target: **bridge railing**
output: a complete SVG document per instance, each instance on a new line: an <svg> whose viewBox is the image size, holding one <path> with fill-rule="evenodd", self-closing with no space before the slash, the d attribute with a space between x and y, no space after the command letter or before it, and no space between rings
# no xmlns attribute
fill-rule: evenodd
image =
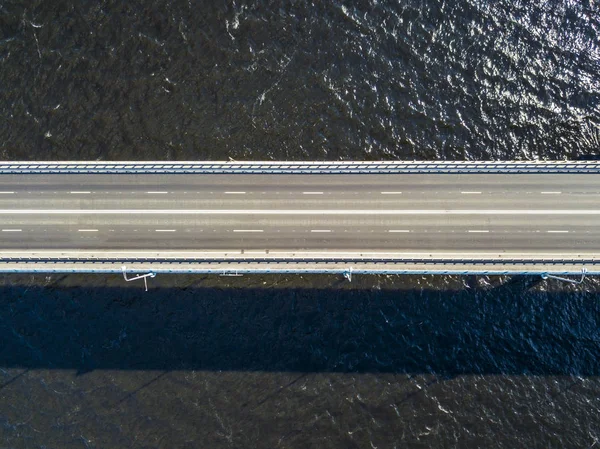
<svg viewBox="0 0 600 449"><path fill-rule="evenodd" d="M128 161L93 162L83 161L53 162L0 162L0 174L182 174L229 174L233 173L248 174L380 174L407 173L572 173L600 173L600 161L505 161L501 162L489 161L478 162L462 161L383 161L371 162L367 161L299 162L259 161L246 162L230 161L175 162L153 161L146 162Z"/></svg>
<svg viewBox="0 0 600 449"><path fill-rule="evenodd" d="M123 257L117 258L83 257L1 257L0 264L99 264L110 264L137 263L171 265L197 264L212 265L221 265L225 264L242 266L250 264L259 265L289 265L316 264L325 266L329 265L350 264L397 265L495 265L541 265L545 266L560 265L600 265L600 259L592 257L586 258L550 258L540 259L509 257L500 259L496 258L412 258L392 259L372 257L354 258L308 257L304 258L282 259L251 257L241 259L229 258L212 258L190 257L172 258L150 257Z"/></svg>
<svg viewBox="0 0 600 449"><path fill-rule="evenodd" d="M155 267L130 267L129 272L134 273L147 272L169 274L214 274L226 276L236 276L246 274L342 274L346 277L349 273L356 274L397 275L402 274L425 275L530 275L534 276L579 275L583 273L583 267L562 267L554 269L539 269L525 268L487 267L464 269L434 266L420 268L396 266L365 268L344 267L318 268L304 268L296 266L280 267L267 266L256 268L234 267L194 267L181 265L183 266ZM123 273L123 267L114 264L101 266L93 265L66 265L34 266L20 267L12 265L4 266L0 264L0 273ZM586 275L600 275L600 270L592 268L585 270Z"/></svg>

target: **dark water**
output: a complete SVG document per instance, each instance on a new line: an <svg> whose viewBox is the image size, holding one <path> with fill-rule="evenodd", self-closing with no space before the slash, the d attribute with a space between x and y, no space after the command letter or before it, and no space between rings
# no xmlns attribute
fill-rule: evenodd
<svg viewBox="0 0 600 449"><path fill-rule="evenodd" d="M356 277L351 285L335 277L166 277L154 279L147 294L140 285L125 285L119 277L3 276L0 286L0 448L253 447L375 447L539 447L600 448L600 283L590 279L580 287L528 278ZM600 153L600 5L596 0L527 2L521 1L371 1L345 2L243 2L0 1L0 158L4 160L247 159L578 159Z"/></svg>

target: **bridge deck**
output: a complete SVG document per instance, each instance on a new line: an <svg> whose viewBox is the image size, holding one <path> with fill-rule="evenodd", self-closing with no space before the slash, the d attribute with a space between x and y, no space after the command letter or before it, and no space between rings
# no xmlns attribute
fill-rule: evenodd
<svg viewBox="0 0 600 449"><path fill-rule="evenodd" d="M525 257L534 262L563 259L591 261L600 249L600 176L593 174L449 174L421 173L417 174L254 175L182 174L8 174L0 175L0 258L6 262L49 251L53 259L93 254L96 258L118 250L123 258L134 258L145 252L154 252L160 257L174 251L181 254L201 252L214 259L231 255L238 261L259 257L296 259L321 257L340 261L341 266L368 253L375 254L377 260L394 260L456 257L457 265L472 266L471 262L462 263L459 259L480 260L505 260L502 266L511 266L506 260ZM556 266L548 262L541 269Z"/></svg>

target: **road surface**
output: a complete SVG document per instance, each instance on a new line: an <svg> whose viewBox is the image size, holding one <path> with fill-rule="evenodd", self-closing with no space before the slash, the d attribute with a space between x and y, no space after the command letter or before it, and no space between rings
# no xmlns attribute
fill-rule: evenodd
<svg viewBox="0 0 600 449"><path fill-rule="evenodd" d="M569 255L596 254L600 248L600 176L589 174L494 174L315 175L0 175L0 250L9 252L51 250L90 251L227 251L280 253L301 252L328 254L360 252L478 254L550 254Z"/></svg>

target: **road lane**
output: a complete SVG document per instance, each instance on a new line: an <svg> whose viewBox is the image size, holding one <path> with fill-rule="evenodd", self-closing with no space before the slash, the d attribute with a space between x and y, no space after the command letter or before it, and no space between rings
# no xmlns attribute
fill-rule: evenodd
<svg viewBox="0 0 600 449"><path fill-rule="evenodd" d="M570 192L600 192L600 182L597 175L557 174L461 174L343 175L148 175L0 175L0 191L22 191L24 186L29 191L70 191L75 190L112 192L129 191L144 193L151 191L243 191L248 192L267 191L296 193L306 191L343 192L351 186L353 190L372 191L401 191L406 194L412 191L432 191L439 190L496 192L513 190L537 192L547 191Z"/></svg>
<svg viewBox="0 0 600 449"><path fill-rule="evenodd" d="M212 221L192 222L186 218L177 222L170 220L159 220L152 216L146 216L151 220L143 221L130 217L125 222L102 224L79 221L77 217L68 224L59 223L51 225L19 224L18 228L12 222L7 229L19 229L19 233L1 233L2 247L14 249L161 249L196 250L219 249L278 249L423 250L465 251L469 250L512 251L522 251L531 250L552 252L556 250L587 253L600 251L600 232L591 226L574 226L567 219L549 224L543 221L533 225L527 222L503 226L491 225L482 221L474 223L467 219L455 223L451 221L434 226L419 220L399 223L394 221L380 223L375 216L357 226L345 219L333 222L322 220L308 219L298 222L278 216L273 224L267 220L244 223L219 217ZM403 228L406 232L389 232Z"/></svg>

